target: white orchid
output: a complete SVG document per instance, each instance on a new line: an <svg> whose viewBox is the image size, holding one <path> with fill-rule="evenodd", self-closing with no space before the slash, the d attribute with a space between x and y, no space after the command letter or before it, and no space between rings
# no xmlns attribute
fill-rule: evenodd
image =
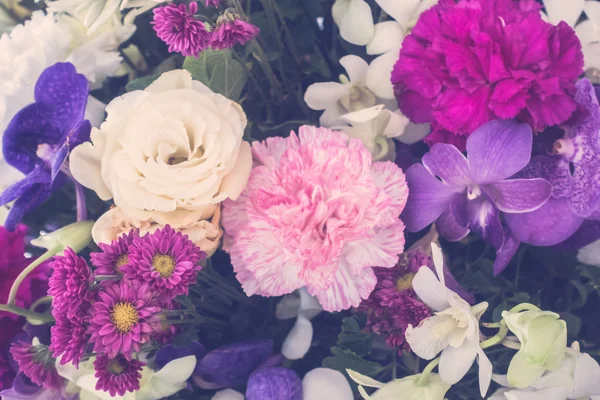
<svg viewBox="0 0 600 400"><path fill-rule="evenodd" d="M385 384L364 375L348 369L347 371L351 379L359 384L359 392L364 399L369 400L394 400L399 399L401 394L403 400L444 400L444 396L451 386L443 381L438 374L430 373L424 378L422 374L418 374L394 380ZM378 389L374 394L368 395L363 387L364 386Z"/></svg>
<svg viewBox="0 0 600 400"><path fill-rule="evenodd" d="M553 24L557 24L561 21L566 22L569 26L573 27L582 45L586 70L591 68L600 69L600 2L593 0L542 0L547 14L542 15L544 19ZM581 18L582 13L588 18L578 23Z"/></svg>
<svg viewBox="0 0 600 400"><path fill-rule="evenodd" d="M410 324L405 332L406 340L416 355L424 359L431 360L441 352L439 371L442 380L451 385L456 383L465 376L474 361L478 358L479 368L479 383L482 396L486 393L491 380L492 366L480 345L479 319L488 306L485 301L472 307L457 294L446 287L443 269L443 256L440 248L432 242L432 254L437 276L428 268L420 268L412 282L414 290L424 303L436 311L435 315L423 320L415 329Z"/></svg>
<svg viewBox="0 0 600 400"><path fill-rule="evenodd" d="M327 368L317 368L308 372L305 376L302 382L304 400L354 400L352 390L346 378L338 371ZM226 389L216 393L211 400L244 400L244 394L231 389Z"/></svg>
<svg viewBox="0 0 600 400"><path fill-rule="evenodd" d="M547 372L525 389L517 389L511 388L506 375L495 375L494 380L505 387L496 392L489 400L600 400L600 366L590 355L579 352L579 346L576 341L568 350L558 369Z"/></svg>
<svg viewBox="0 0 600 400"><path fill-rule="evenodd" d="M311 320L323 310L316 297L310 295L306 289L302 288L292 294L284 296L277 306L275 314L277 318L282 320L296 318L296 322L294 326L287 336L282 346L281 352L287 358L291 360L295 360L303 358L310 348L312 342L313 330Z"/></svg>
<svg viewBox="0 0 600 400"><path fill-rule="evenodd" d="M187 356L170 361L159 370L155 371L147 366L143 367L140 383L140 389L134 392L128 392L120 399L129 400L158 400L173 395L186 387L186 382L193 373L197 360L195 356ZM94 357L80 364L78 369L71 363L61 365L57 359L56 365L58 373L70 382L66 389L71 393L79 395L80 400L110 400L115 399L107 392L96 390L97 380L93 364Z"/></svg>

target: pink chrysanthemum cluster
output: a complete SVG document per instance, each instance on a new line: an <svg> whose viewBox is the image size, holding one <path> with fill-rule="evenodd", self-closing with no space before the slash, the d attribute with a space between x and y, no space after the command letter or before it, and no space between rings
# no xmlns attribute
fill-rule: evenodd
<svg viewBox="0 0 600 400"><path fill-rule="evenodd" d="M204 22L196 19L195 15L198 10L197 2L191 2L189 8L184 4L171 4L154 9L153 25L158 37L169 46L169 52L178 52L185 56L197 57L200 52L210 47L216 50L230 48L237 44L244 44L258 35L259 31L257 27L241 19L238 15L229 9L217 19L216 27L210 27ZM207 7L211 5L216 7L220 4L220 0L206 0Z"/></svg>
<svg viewBox="0 0 600 400"><path fill-rule="evenodd" d="M134 359L134 352L140 352L143 345L153 340L160 340L165 334L165 328L161 322L161 312L166 309L173 309L173 301L176 296L188 293L188 286L194 283L199 269L198 262L206 255L186 237L167 226L141 238L138 231L134 230L108 245L100 245L102 253L92 253L91 259L95 269L93 273L85 260L68 248L62 256L57 256L51 264L54 271L50 281L50 293L54 298L52 312L57 324L51 328L51 344L49 348L55 358L60 356L61 363L71 362L77 366L84 355L92 351L98 355L95 364L98 381L97 389L109 391L112 396L139 389L140 370L143 364Z"/></svg>
<svg viewBox="0 0 600 400"><path fill-rule="evenodd" d="M407 199L408 191L403 171L391 162L372 162L371 156L360 140L350 139L342 132L308 126L302 126L297 136L293 131L288 138L270 138L263 142L253 144L254 167L246 189L236 201L227 200L223 205L223 224L227 235L226 242L237 277L248 295L279 296L305 286L311 294L316 296L326 311L337 311L356 306L371 293L377 282L372 266L393 267L404 247L404 225L399 218Z"/></svg>
<svg viewBox="0 0 600 400"><path fill-rule="evenodd" d="M55 361L47 347L41 344L34 344L22 340L13 344L10 349L10 353L18 365L20 371L26 375L35 384L48 389L57 389L61 387L63 383L63 379L58 373L55 367Z"/></svg>
<svg viewBox="0 0 600 400"><path fill-rule="evenodd" d="M464 146L464 140L453 136L468 136L484 123L494 119L516 119L529 123L536 132L566 121L577 107L573 97L575 90L574 84L583 71L582 47L573 30L564 21L555 26L543 21L540 14L541 5L532 0L440 0L439 4L422 14L411 34L404 39L398 62L393 69L392 78L400 110L415 123L432 123L432 132L428 142L443 141Z"/></svg>
<svg viewBox="0 0 600 400"><path fill-rule="evenodd" d="M377 279L377 284L370 296L359 305L358 310L366 313L367 319L366 328L378 335L384 336L388 345L401 350L410 348L403 335L408 325L417 326L424 319L432 315L429 308L419 300L412 288L412 280L419 268L423 266L433 267L432 259L420 250L413 250L401 256L400 262L393 268L374 268Z"/></svg>

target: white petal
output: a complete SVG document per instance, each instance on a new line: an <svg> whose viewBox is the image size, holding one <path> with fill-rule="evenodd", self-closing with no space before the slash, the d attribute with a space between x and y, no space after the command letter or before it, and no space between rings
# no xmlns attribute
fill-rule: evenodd
<svg viewBox="0 0 600 400"><path fill-rule="evenodd" d="M571 398L577 398L594 395L600 395L600 365L591 357L587 354L584 353L579 356L576 363L574 377L574 389Z"/></svg>
<svg viewBox="0 0 600 400"><path fill-rule="evenodd" d="M339 61L346 71L350 80L354 85L359 84L364 84L366 81L366 77L369 66L368 63L361 58L355 55L349 55L342 57Z"/></svg>
<svg viewBox="0 0 600 400"><path fill-rule="evenodd" d="M584 9L585 0L571 0L567 1L561 0L542 0L548 16L549 22L555 25L564 20L569 26L574 27Z"/></svg>
<svg viewBox="0 0 600 400"><path fill-rule="evenodd" d="M383 105L377 105L372 107L366 108L362 110L346 114L341 116L341 119L349 123L354 126L360 124L364 124L373 120L379 116L382 111L384 107Z"/></svg>
<svg viewBox="0 0 600 400"><path fill-rule="evenodd" d="M600 43L597 42L582 46L585 59L585 64L584 68L587 69L593 68L600 69Z"/></svg>
<svg viewBox="0 0 600 400"><path fill-rule="evenodd" d="M397 138L403 136L406 128L409 123L409 119L405 116L399 111L395 111L383 110L384 115L386 116L385 123L385 127L383 131L384 136L388 138Z"/></svg>
<svg viewBox="0 0 600 400"><path fill-rule="evenodd" d="M596 26L600 26L600 4L596 1L586 1L584 5L584 10L586 15Z"/></svg>
<svg viewBox="0 0 600 400"><path fill-rule="evenodd" d="M103 400L110 400L114 398L107 392L98 390L97 391L95 387L98 380L93 374L89 374L91 375L86 375L79 378L76 383L78 386L94 395Z"/></svg>
<svg viewBox="0 0 600 400"><path fill-rule="evenodd" d="M350 369L346 369L346 371L352 380L358 384L364 386L374 388L381 388L385 386L385 384L378 381L365 375L359 373Z"/></svg>
<svg viewBox="0 0 600 400"><path fill-rule="evenodd" d="M350 8L351 0L336 0L332 8L332 16L336 25L340 26L344 17L345 17L348 12Z"/></svg>
<svg viewBox="0 0 600 400"><path fill-rule="evenodd" d="M309 86L305 93L304 100L309 107L314 110L324 110L335 106L336 102L341 98L349 94L349 86L335 82L326 82L322 83L316 83Z"/></svg>
<svg viewBox="0 0 600 400"><path fill-rule="evenodd" d="M367 44L372 39L374 32L374 26L372 12L370 6L363 0L351 0L350 6L347 12L341 21L340 28L340 33L343 39L353 44L362 46Z"/></svg>
<svg viewBox="0 0 600 400"><path fill-rule="evenodd" d="M327 368L316 368L306 374L303 380L303 398L307 400L352 400L354 399L350 385L344 375L338 371Z"/></svg>
<svg viewBox="0 0 600 400"><path fill-rule="evenodd" d="M234 200L238 198L247 184L252 168L252 158L251 149L249 143L245 141L242 141L234 167L223 179L219 188L219 191L221 195Z"/></svg>
<svg viewBox="0 0 600 400"><path fill-rule="evenodd" d="M334 106L327 108L320 118L320 123L321 127L333 128L334 127L345 126L345 124L341 117L346 111L340 104L336 103Z"/></svg>
<svg viewBox="0 0 600 400"><path fill-rule="evenodd" d="M366 50L367 54L374 55L384 54L389 51L396 50L396 51L400 49L404 36L401 26L395 21L385 21L375 25L373 38L371 40L367 45Z"/></svg>
<svg viewBox="0 0 600 400"><path fill-rule="evenodd" d="M391 74L394 66L399 56L397 51L393 50L380 56L371 62L367 75L367 87L378 97L385 99L392 99L395 97L392 83L391 82Z"/></svg>
<svg viewBox="0 0 600 400"><path fill-rule="evenodd" d="M429 360L434 358L441 351L448 347L447 337L439 338L434 334L434 329L444 322L445 316L434 315L434 316L425 319L415 328L409 325L405 333L406 340L415 354L424 359Z"/></svg>
<svg viewBox="0 0 600 400"><path fill-rule="evenodd" d="M421 140L430 133L430 124L416 124L409 122L405 128L401 136L397 137L396 139L403 143L408 144L412 144L416 143Z"/></svg>
<svg viewBox="0 0 600 400"><path fill-rule="evenodd" d="M178 383L184 383L192 374L196 365L197 361L196 357L192 355L176 359L171 361L153 375L153 379L157 379L165 382Z"/></svg>
<svg viewBox="0 0 600 400"><path fill-rule="evenodd" d="M300 297L297 292L284 296L276 306L275 315L277 319L283 320L295 318L298 316L300 308Z"/></svg>
<svg viewBox="0 0 600 400"><path fill-rule="evenodd" d="M389 15L394 18L405 30L412 19L415 12L419 4L420 0L376 0L377 4Z"/></svg>
<svg viewBox="0 0 600 400"><path fill-rule="evenodd" d="M597 241L585 246L578 251L577 257L580 262L590 265L600 266L600 240Z"/></svg>
<svg viewBox="0 0 600 400"><path fill-rule="evenodd" d="M84 143L74 148L71 152L69 159L69 167L72 175L79 183L95 191L100 198L105 201L113 197L111 192L103 180L101 173L101 162L105 149L105 139L103 134L97 129L92 129L91 136L93 144L89 142Z"/></svg>
<svg viewBox="0 0 600 400"><path fill-rule="evenodd" d="M212 397L212 400L244 400L244 396L243 394L231 389L226 389L218 392Z"/></svg>
<svg viewBox="0 0 600 400"><path fill-rule="evenodd" d="M427 267L421 267L414 277L412 282L413 288L416 293L423 302L434 310L437 311L442 311L448 308L450 305L448 301L447 288L442 284L440 282L431 269Z"/></svg>
<svg viewBox="0 0 600 400"><path fill-rule="evenodd" d="M313 332L312 324L306 317L299 315L294 326L287 336L282 346L281 352L287 359L296 360L303 358L309 350L312 342Z"/></svg>
<svg viewBox="0 0 600 400"><path fill-rule="evenodd" d="M88 119L93 127L99 127L104 120L104 116L106 105L92 96L88 96L88 101L86 106L85 115L85 119Z"/></svg>
<svg viewBox="0 0 600 400"><path fill-rule="evenodd" d="M492 364L487 356L479 346L479 343L477 346L478 356L477 360L479 365L479 369L478 376L479 380L480 392L484 399L489 388L491 381L493 370Z"/></svg>
<svg viewBox="0 0 600 400"><path fill-rule="evenodd" d="M300 297L300 305L299 314L305 317L310 320L323 311L323 309L316 296L312 296L305 287L298 289Z"/></svg>
<svg viewBox="0 0 600 400"><path fill-rule="evenodd" d="M443 350L440 358L439 373L443 381L451 385L454 385L464 377L473 363L477 355L478 345L469 341L465 341L461 347L456 348L449 346Z"/></svg>

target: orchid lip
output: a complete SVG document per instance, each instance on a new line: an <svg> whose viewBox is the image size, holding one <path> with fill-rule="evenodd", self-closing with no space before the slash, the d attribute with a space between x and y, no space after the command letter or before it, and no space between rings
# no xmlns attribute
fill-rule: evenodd
<svg viewBox="0 0 600 400"><path fill-rule="evenodd" d="M467 197L469 200L473 200L478 198L481 194L482 193L480 188L479 185L472 185L474 186L469 186L467 192Z"/></svg>

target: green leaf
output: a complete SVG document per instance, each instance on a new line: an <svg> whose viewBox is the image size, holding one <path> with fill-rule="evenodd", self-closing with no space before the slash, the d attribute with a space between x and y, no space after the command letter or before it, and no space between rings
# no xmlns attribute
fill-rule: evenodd
<svg viewBox="0 0 600 400"><path fill-rule="evenodd" d="M338 345L343 348L350 350L360 356L366 356L371 352L373 335L362 331L356 319L352 317L343 318L341 332L338 338Z"/></svg>
<svg viewBox="0 0 600 400"><path fill-rule="evenodd" d="M143 90L155 81L162 74L158 73L156 74L155 74L139 78L131 81L126 85L126 89L128 92L140 90Z"/></svg>
<svg viewBox="0 0 600 400"><path fill-rule="evenodd" d="M203 83L216 93L219 93L232 100L237 101L239 100L243 89L246 84L248 77L246 71L240 62L233 58L231 50L221 50L219 51L207 50L201 53L197 59L193 57L186 57L183 67L192 74L193 78Z"/></svg>
<svg viewBox="0 0 600 400"><path fill-rule="evenodd" d="M578 337L581 330L582 325L582 321L580 317L574 314L566 312L562 313L563 312L559 313L561 319L562 319L566 322L568 335L569 337L574 338Z"/></svg>
<svg viewBox="0 0 600 400"><path fill-rule="evenodd" d="M371 377L375 377L382 372L385 368L379 364L365 360L355 353L350 350L337 347L332 347L331 350L333 356L325 358L322 362L323 367L334 369L339 371L346 375L346 368L351 369L360 373Z"/></svg>

